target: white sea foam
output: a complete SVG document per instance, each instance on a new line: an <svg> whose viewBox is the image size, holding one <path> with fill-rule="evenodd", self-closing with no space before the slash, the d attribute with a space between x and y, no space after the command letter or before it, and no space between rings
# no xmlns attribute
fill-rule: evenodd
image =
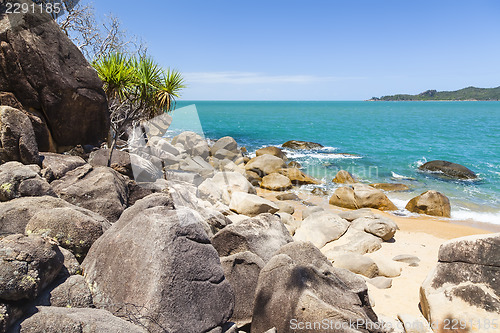
<svg viewBox="0 0 500 333"><path fill-rule="evenodd" d="M415 180L415 178L410 177L398 174L392 171L391 170L392 176L392 178L396 179L407 180Z"/></svg>
<svg viewBox="0 0 500 333"><path fill-rule="evenodd" d="M321 150L299 151L284 150L288 158L293 159L306 159L304 158L321 160L340 159L360 159L363 157L361 156L344 153L333 153L333 151L337 149L333 147L327 147L331 149L323 150L322 148Z"/></svg>
<svg viewBox="0 0 500 333"><path fill-rule="evenodd" d="M408 202L408 200L406 200L398 198L390 197L390 200L395 204L398 209L403 210L404 210L406 205Z"/></svg>
<svg viewBox="0 0 500 333"><path fill-rule="evenodd" d="M500 225L500 212L480 212L463 209L459 209L455 210L452 209L451 215L451 219L456 220L470 220Z"/></svg>
<svg viewBox="0 0 500 333"><path fill-rule="evenodd" d="M416 161L415 164L417 168L426 163L427 163L427 161L426 157L422 157L422 159Z"/></svg>

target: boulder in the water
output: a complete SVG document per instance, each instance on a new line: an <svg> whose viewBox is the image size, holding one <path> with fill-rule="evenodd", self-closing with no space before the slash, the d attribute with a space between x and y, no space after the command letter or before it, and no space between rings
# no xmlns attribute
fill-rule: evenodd
<svg viewBox="0 0 500 333"><path fill-rule="evenodd" d="M292 140L285 142L281 147L286 148L298 150L303 149L301 150L310 149L318 149L323 148L323 145L322 145L318 143L311 142L305 141Z"/></svg>
<svg viewBox="0 0 500 333"><path fill-rule="evenodd" d="M476 179L477 175L472 171L466 167L462 165L446 161L440 160L435 160L426 163L419 167L418 169L433 172L440 172L446 176L453 178L460 179Z"/></svg>

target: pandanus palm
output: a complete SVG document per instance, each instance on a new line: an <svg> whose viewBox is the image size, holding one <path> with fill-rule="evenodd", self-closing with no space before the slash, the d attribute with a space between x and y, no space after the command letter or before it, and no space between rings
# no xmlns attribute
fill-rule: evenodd
<svg viewBox="0 0 500 333"><path fill-rule="evenodd" d="M168 69L165 71L149 57L129 57L120 53L113 53L100 58L94 61L93 65L102 81L108 99L113 134L108 166L111 161L112 152L116 145L117 139L129 125L135 125L141 121L151 119L163 113L172 111L175 107L175 98L179 97L180 91L185 87L182 75L177 71Z"/></svg>

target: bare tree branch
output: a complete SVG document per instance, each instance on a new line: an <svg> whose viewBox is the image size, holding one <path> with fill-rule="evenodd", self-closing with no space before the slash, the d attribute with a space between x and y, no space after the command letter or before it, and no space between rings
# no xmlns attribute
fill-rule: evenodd
<svg viewBox="0 0 500 333"><path fill-rule="evenodd" d="M146 47L142 40L135 36L128 36L126 32L122 28L119 19L113 15L109 15L97 20L94 8L91 4L83 4L79 3L74 5L73 0L62 0L66 14L62 16L57 17L56 21L62 30L75 44L82 52L87 59L91 61L112 52L117 52L142 55L146 53Z"/></svg>

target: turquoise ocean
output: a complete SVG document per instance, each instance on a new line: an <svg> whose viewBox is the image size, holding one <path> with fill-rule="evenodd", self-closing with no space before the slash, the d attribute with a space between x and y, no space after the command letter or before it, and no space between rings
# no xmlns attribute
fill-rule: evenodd
<svg viewBox="0 0 500 333"><path fill-rule="evenodd" d="M251 154L261 147L272 145L278 146L289 140L313 141L321 144L326 148L309 151L286 151L289 159L300 162L306 173L323 180L325 189L333 192L337 185L330 181L340 169L348 170L360 181L365 183L396 182L410 185L411 191L387 193L389 197L404 213L404 207L411 198L429 189L437 190L449 197L452 205L452 220L471 220L496 224L500 224L500 102L370 102L366 101L346 102L208 101L179 101L173 114L172 133L182 130L200 130L200 124L206 139L217 139L224 136L231 136ZM431 160L446 160L464 165L478 174L479 179L475 181L456 181L443 179L418 170L419 165ZM199 124L192 125L197 122L193 104L199 118Z"/></svg>

